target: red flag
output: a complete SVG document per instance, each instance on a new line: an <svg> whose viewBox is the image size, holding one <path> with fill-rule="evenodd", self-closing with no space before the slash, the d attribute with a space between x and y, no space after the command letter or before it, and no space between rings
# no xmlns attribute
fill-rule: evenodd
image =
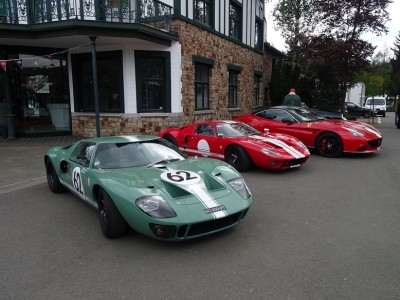
<svg viewBox="0 0 400 300"><path fill-rule="evenodd" d="M7 61L2 61L4 60L0 61L0 64L4 71L8 70L7 69Z"/></svg>

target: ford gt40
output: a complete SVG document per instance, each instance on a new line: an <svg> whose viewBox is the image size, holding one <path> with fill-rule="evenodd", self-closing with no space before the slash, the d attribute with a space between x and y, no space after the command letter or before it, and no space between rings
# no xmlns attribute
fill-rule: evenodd
<svg viewBox="0 0 400 300"><path fill-rule="evenodd" d="M66 147L57 146L50 148L45 154L44 159L49 189L56 193L69 190L79 198L97 209L102 233L109 238L121 236L130 227L136 231L147 236L163 240L176 241L194 238L210 234L230 228L241 222L252 204L252 196L241 174L228 164L214 159L189 157L174 146L159 137L142 135L84 139Z"/></svg>
<svg viewBox="0 0 400 300"><path fill-rule="evenodd" d="M268 132L261 132L241 122L227 121L208 121L206 122L200 122L177 128L169 128L165 130L160 130L159 135L173 144L177 146L188 155L214 158L225 161L234 167L240 172L248 170L252 164L261 168L273 170L280 170L298 167L304 164L310 156L310 153L305 145L296 138L282 134L272 134Z"/></svg>

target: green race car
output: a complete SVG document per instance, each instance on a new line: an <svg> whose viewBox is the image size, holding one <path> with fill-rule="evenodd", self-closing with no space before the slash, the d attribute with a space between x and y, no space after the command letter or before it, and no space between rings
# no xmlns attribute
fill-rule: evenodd
<svg viewBox="0 0 400 300"><path fill-rule="evenodd" d="M49 188L55 193L69 190L81 199L97 209L103 234L110 238L120 236L126 232L129 226L139 233L155 238L173 241L183 240L211 234L234 226L242 220L252 203L252 196L244 180L236 170L226 163L214 159L191 157L190 158L169 142L159 137L143 135L84 139L66 147L52 147L45 153L44 160Z"/></svg>

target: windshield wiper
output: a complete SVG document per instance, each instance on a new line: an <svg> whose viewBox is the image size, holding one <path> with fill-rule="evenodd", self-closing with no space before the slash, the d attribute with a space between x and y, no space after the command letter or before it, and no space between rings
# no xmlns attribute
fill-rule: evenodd
<svg viewBox="0 0 400 300"><path fill-rule="evenodd" d="M160 164L165 164L176 161L180 160L180 158L166 158L168 159L163 159L149 164L145 167L148 168L155 165Z"/></svg>

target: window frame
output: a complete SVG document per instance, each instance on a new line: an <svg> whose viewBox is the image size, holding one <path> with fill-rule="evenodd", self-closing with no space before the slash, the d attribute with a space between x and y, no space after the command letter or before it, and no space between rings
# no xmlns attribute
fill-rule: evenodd
<svg viewBox="0 0 400 300"><path fill-rule="evenodd" d="M255 107L260 106L261 94L261 78L263 77L257 74L254 74L254 78L253 95L253 106Z"/></svg>
<svg viewBox="0 0 400 300"><path fill-rule="evenodd" d="M83 75L80 68L82 67L83 62L89 62L91 69L90 73L92 83L93 82L92 61L92 53L81 53L77 54L72 54L71 57L73 69L74 102L75 112L82 112L95 113L95 105L92 110L84 104L85 100L81 98L81 94L83 90L84 81L82 77ZM101 69L97 63L103 59L107 59L111 58L115 59L117 65L118 73L118 87L119 95L118 108L110 108L110 106L106 109L99 107L101 113L124 113L125 109L124 104L124 91L122 51L110 51L98 52L96 53L97 69L97 74L99 85L99 90L101 87ZM92 86L89 91L89 88L87 93L94 93ZM94 102L94 95L92 95Z"/></svg>
<svg viewBox="0 0 400 300"><path fill-rule="evenodd" d="M214 19L213 13L214 9L214 1L212 0L193 0L193 20L200 23L210 27L213 27ZM204 11L203 12L203 19L199 18L200 13L199 15L198 11L200 10ZM198 4L203 4L203 7L199 7L201 6ZM208 16L208 21L207 19Z"/></svg>
<svg viewBox="0 0 400 300"><path fill-rule="evenodd" d="M204 64L197 62L195 64L195 80L194 84L195 92L195 110L197 111L202 110L206 110L210 109L210 74L211 66L207 64ZM207 72L207 76L203 76L206 80L205 81L199 80L197 76L198 72L198 68L201 68L202 70ZM200 102L202 103L202 107L198 106L199 101L197 92L199 87L201 87L202 93L202 98ZM207 99L205 99L205 94L207 94Z"/></svg>
<svg viewBox="0 0 400 300"><path fill-rule="evenodd" d="M167 113L171 112L171 61L170 52L162 51L146 51L137 50L135 53L135 63L136 85L137 107L137 112L140 113ZM162 99L161 103L162 105L160 109L152 108L143 108L142 90L142 86L144 79L142 75L143 74L141 66L140 59L147 59L150 58L162 58L164 61L163 80L162 80L164 84L162 90Z"/></svg>
<svg viewBox="0 0 400 300"><path fill-rule="evenodd" d="M242 6L238 3L235 1L231 0L229 4L229 36L240 41L242 37ZM234 11L237 15L237 17L234 17L232 13Z"/></svg>

